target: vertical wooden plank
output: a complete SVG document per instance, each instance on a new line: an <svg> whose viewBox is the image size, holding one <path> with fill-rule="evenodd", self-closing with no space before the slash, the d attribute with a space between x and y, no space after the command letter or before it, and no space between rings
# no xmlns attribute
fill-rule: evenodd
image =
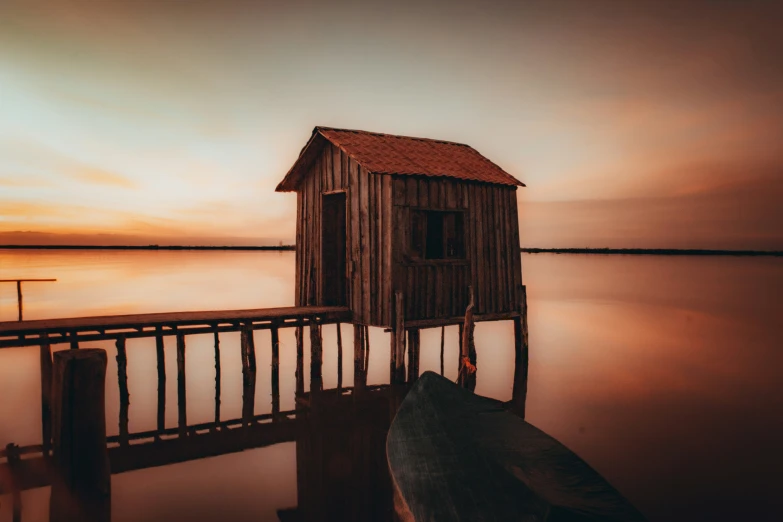
<svg viewBox="0 0 783 522"><path fill-rule="evenodd" d="M511 201L511 241L513 256L513 268L515 292L515 298L514 303L516 308L519 309L519 305L521 298L522 275L519 228L518 205L516 195L518 190L514 189L511 193L510 197Z"/></svg>
<svg viewBox="0 0 783 522"><path fill-rule="evenodd" d="M302 213L303 195L300 187L297 191L297 206L296 229L295 262L295 306L302 306L303 304L301 299L302 279L303 274L301 265L302 261Z"/></svg>
<svg viewBox="0 0 783 522"><path fill-rule="evenodd" d="M424 177L420 177L418 180L418 206L425 207L429 207L429 178Z"/></svg>
<svg viewBox="0 0 783 522"><path fill-rule="evenodd" d="M185 437L187 434L186 385L185 360L185 336L181 333L177 333L176 337L177 343L177 364L178 386L178 433L179 437Z"/></svg>
<svg viewBox="0 0 783 522"><path fill-rule="evenodd" d="M119 416L119 442L120 446L127 446L129 442L128 423L129 396L127 378L127 359L125 341L125 337L118 337L115 342L117 353L116 358L117 364L120 405Z"/></svg>
<svg viewBox="0 0 783 522"><path fill-rule="evenodd" d="M314 229L316 244L313 255L313 274L315 285L315 298L312 304L321 305L323 302L323 295L321 271L322 247L322 197L323 187L320 176L314 176L314 198L315 210L313 215ZM318 158L319 169L323 169L324 158L323 155Z"/></svg>
<svg viewBox="0 0 783 522"><path fill-rule="evenodd" d="M382 181L385 176L379 175L372 175L375 179L375 204L373 214L376 214L375 239L375 262L373 265L375 272L374 278L376 282L375 289L375 304L376 314L375 325L383 325L383 289L384 267L383 248L384 230L384 206L382 196Z"/></svg>
<svg viewBox="0 0 783 522"><path fill-rule="evenodd" d="M271 369L271 382L272 404L272 416L273 420L278 420L280 413L280 401L279 378L279 335L278 328L275 324L271 329L272 360Z"/></svg>
<svg viewBox="0 0 783 522"><path fill-rule="evenodd" d="M359 170L360 204L360 216L361 228L360 232L361 248L361 253L362 307L361 322L366 325L370 320L370 305L371 301L370 278L370 229L369 210L368 206L369 202L369 177L367 171L360 165Z"/></svg>
<svg viewBox="0 0 783 522"><path fill-rule="evenodd" d="M322 192L334 190L332 167L332 160L331 145L329 142L322 150L321 155L322 159L320 173L321 171L321 182Z"/></svg>
<svg viewBox="0 0 783 522"><path fill-rule="evenodd" d="M157 431L162 432L165 428L165 415L166 393L166 380L165 359L163 335L161 326L156 326L156 348L157 382Z"/></svg>
<svg viewBox="0 0 783 522"><path fill-rule="evenodd" d="M444 309L444 295L446 292L446 282L451 283L444 277L447 266L441 265L437 265L432 267L434 274L434 285L433 294L430 294L429 299L434 301L434 312L433 317L444 317L443 307Z"/></svg>
<svg viewBox="0 0 783 522"><path fill-rule="evenodd" d="M106 436L105 407L105 383L107 360L106 351L101 349L85 349L56 351L53 360L53 452L56 457L52 472L49 518L50 522L109 522L111 518L111 478Z"/></svg>
<svg viewBox="0 0 783 522"><path fill-rule="evenodd" d="M418 379L419 374L420 330L418 329L409 329L408 332L408 382L411 383Z"/></svg>
<svg viewBox="0 0 783 522"><path fill-rule="evenodd" d="M332 158L333 185L337 189L345 189L345 184L343 179L342 166L342 158L340 149L336 146L332 144L331 148Z"/></svg>
<svg viewBox="0 0 783 522"><path fill-rule="evenodd" d="M362 281L361 229L360 193L358 165L353 160L349 161L350 181L351 186L350 190L351 204L351 243L352 253L351 257L352 277L352 309L355 322L362 322L363 318L362 295L363 290Z"/></svg>
<svg viewBox="0 0 783 522"><path fill-rule="evenodd" d="M382 177L382 204L384 216L383 219L383 246L383 292L382 290L383 315L381 323L384 326L391 326L391 308L390 304L394 280L394 276L392 268L392 243L393 235L392 214L393 210L392 195L392 178L389 174Z"/></svg>
<svg viewBox="0 0 783 522"><path fill-rule="evenodd" d="M405 200L402 204L413 207L420 206L419 197L418 199L419 189L419 181L418 177L412 176L408 176L404 178L406 186L405 193Z"/></svg>
<svg viewBox="0 0 783 522"><path fill-rule="evenodd" d="M51 423L52 417L52 393L51 389L52 383L52 360L51 347L48 341L48 333L44 332L41 335L41 343L39 349L40 372L41 386L41 394L42 436L43 454L45 458L50 456L52 437L52 427Z"/></svg>
<svg viewBox="0 0 783 522"><path fill-rule="evenodd" d="M440 179L435 179L429 178L429 206L432 208L437 209L441 208L440 193L440 189L443 183Z"/></svg>
<svg viewBox="0 0 783 522"><path fill-rule="evenodd" d="M485 293L487 288L485 281L486 268L486 260L484 256L483 235L482 217L483 215L481 201L479 191L480 184L470 184L470 192L471 218L474 234L474 247L473 251L475 272L475 295L477 303L477 313L483 314L487 312Z"/></svg>
<svg viewBox="0 0 783 522"><path fill-rule="evenodd" d="M369 278L368 283L369 291L367 297L369 309L367 324L377 324L376 319L377 311L376 306L377 284L376 278L377 272L376 240L377 228L377 219L378 215L375 198L376 176L366 171L365 178L367 180L368 192L368 242L367 251L369 270Z"/></svg>
<svg viewBox="0 0 783 522"><path fill-rule="evenodd" d="M221 413L221 393L222 389L221 382L221 365L219 332L217 330L217 325L215 325L216 330L213 335L214 354L215 364L215 398L214 421L217 425L220 421Z"/></svg>

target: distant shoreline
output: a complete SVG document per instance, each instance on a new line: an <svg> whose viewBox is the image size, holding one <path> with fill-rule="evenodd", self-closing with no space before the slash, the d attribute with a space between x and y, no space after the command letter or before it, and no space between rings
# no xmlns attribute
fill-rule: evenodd
<svg viewBox="0 0 783 522"><path fill-rule="evenodd" d="M569 254L629 255L664 255L695 256L750 256L783 257L783 251L741 250L701 249L660 249L638 248L520 248L521 252L533 254L540 253ZM264 246L198 246L176 245L110 245L106 246L96 245L0 245L0 249L29 250L43 249L48 250L188 250L215 251L229 251L233 250L246 251L295 251L295 245Z"/></svg>

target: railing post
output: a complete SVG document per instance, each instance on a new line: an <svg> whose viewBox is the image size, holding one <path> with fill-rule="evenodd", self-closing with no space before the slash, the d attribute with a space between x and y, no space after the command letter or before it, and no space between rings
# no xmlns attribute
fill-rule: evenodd
<svg viewBox="0 0 783 522"><path fill-rule="evenodd" d="M395 323L391 338L396 368L395 369L393 383L401 383L405 382L405 341L404 318L403 295L401 292L395 292Z"/></svg>
<svg viewBox="0 0 783 522"><path fill-rule="evenodd" d="M360 393L366 386L367 381L365 357L365 342L364 338L365 334L364 326L356 324L354 326L354 393Z"/></svg>
<svg viewBox="0 0 783 522"><path fill-rule="evenodd" d="M23 318L23 304L22 289L21 285L22 281L16 281L18 304L18 321L22 322Z"/></svg>
<svg viewBox="0 0 783 522"><path fill-rule="evenodd" d="M156 351L157 373L157 430L159 433L165 431L165 416L166 394L166 375L165 362L164 341L162 333L162 326L156 327ZM160 438L158 434L156 438Z"/></svg>
<svg viewBox="0 0 783 522"><path fill-rule="evenodd" d="M411 329L407 331L408 339L408 382L412 383L419 377L419 357L420 335L420 329Z"/></svg>
<svg viewBox="0 0 783 522"><path fill-rule="evenodd" d="M178 433L179 437L185 437L187 434L187 418L186 395L185 349L186 349L184 333L177 333L176 337L177 343L177 360L178 404Z"/></svg>
<svg viewBox="0 0 783 522"><path fill-rule="evenodd" d="M311 379L310 392L312 401L314 393L320 392L323 388L322 369L323 358L322 349L322 342L320 325L316 317L311 317L309 325L311 350L311 368L310 375Z"/></svg>
<svg viewBox="0 0 783 522"><path fill-rule="evenodd" d="M214 418L216 425L220 423L221 395L221 371L220 348L220 341L219 334L216 324L214 335L214 345L215 367L215 418Z"/></svg>
<svg viewBox="0 0 783 522"><path fill-rule="evenodd" d="M296 381L296 389L295 393L297 397L304 395L303 354L303 326L297 326L295 331L296 341L296 371L295 375Z"/></svg>
<svg viewBox="0 0 783 522"><path fill-rule="evenodd" d="M244 324L241 329L240 335L243 367L243 407L242 414L243 426L248 427L253 423L255 394L256 368L255 349L252 325Z"/></svg>
<svg viewBox="0 0 783 522"><path fill-rule="evenodd" d="M341 331L341 325L338 321L336 324L337 346L338 350L337 357L337 384L338 394L342 392L343 369L343 351Z"/></svg>
<svg viewBox="0 0 783 522"><path fill-rule="evenodd" d="M50 522L61 522L77 520L87 522L109 522L111 515L110 474L105 425L105 382L107 359L105 350L96 349L58 351L54 355L53 387L54 461L50 507Z"/></svg>
<svg viewBox="0 0 783 522"><path fill-rule="evenodd" d="M272 415L273 421L278 419L280 412L280 401L279 378L279 334L277 324L271 328L272 359L271 372L272 409Z"/></svg>
<svg viewBox="0 0 783 522"><path fill-rule="evenodd" d="M48 333L41 333L40 356L41 399L42 408L41 412L42 416L42 436L43 454L45 458L50 456L52 432L52 399L51 395L52 391L52 362L51 347L48 341Z"/></svg>

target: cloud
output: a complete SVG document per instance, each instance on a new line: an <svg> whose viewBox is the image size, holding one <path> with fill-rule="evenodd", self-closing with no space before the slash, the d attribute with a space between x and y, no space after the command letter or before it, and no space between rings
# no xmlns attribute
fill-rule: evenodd
<svg viewBox="0 0 783 522"><path fill-rule="evenodd" d="M137 183L128 178L112 172L95 167L91 167L86 165L75 165L71 169L70 176L74 179L92 184L113 186L132 189L137 187Z"/></svg>

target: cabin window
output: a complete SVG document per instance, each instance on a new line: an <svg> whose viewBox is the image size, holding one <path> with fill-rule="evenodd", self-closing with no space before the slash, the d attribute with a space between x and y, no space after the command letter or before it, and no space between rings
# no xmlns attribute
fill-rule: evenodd
<svg viewBox="0 0 783 522"><path fill-rule="evenodd" d="M411 213L411 232L410 253L412 258L433 260L442 259L464 259L465 255L464 242L464 221L463 212L413 209Z"/></svg>

